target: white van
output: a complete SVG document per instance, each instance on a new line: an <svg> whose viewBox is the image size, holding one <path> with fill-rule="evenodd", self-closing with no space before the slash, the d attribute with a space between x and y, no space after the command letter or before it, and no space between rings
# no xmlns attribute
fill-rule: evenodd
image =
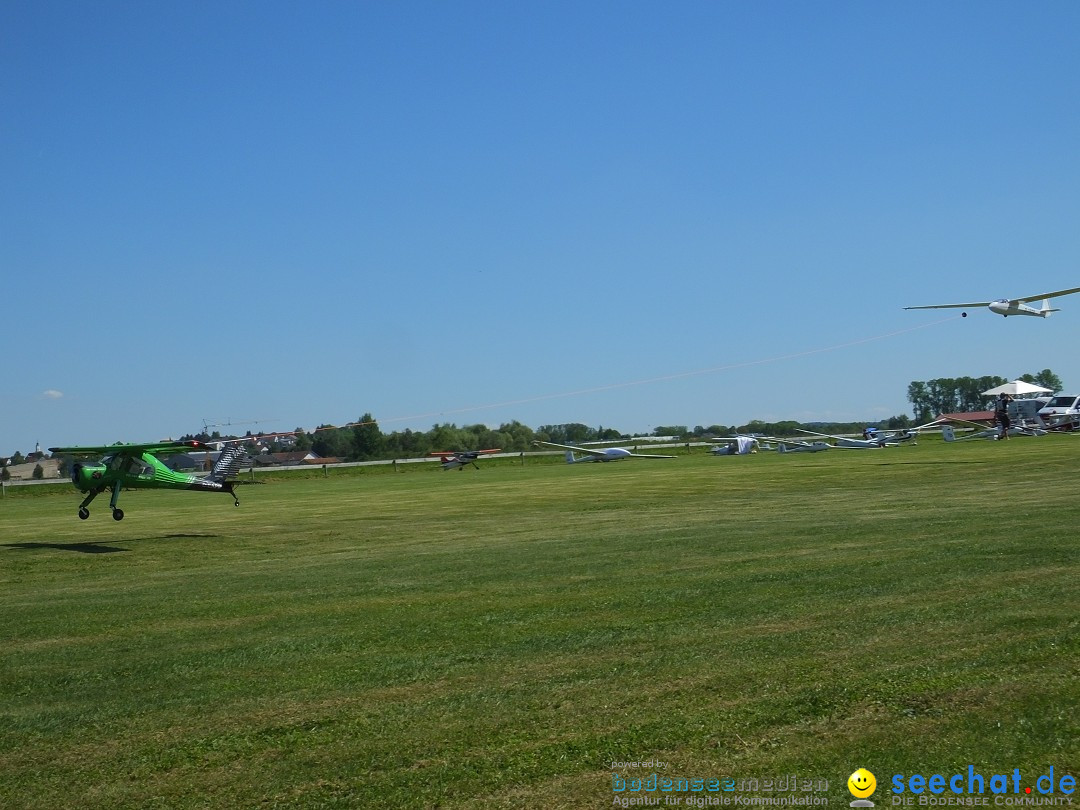
<svg viewBox="0 0 1080 810"><path fill-rule="evenodd" d="M1057 427L1063 429L1074 429L1080 426L1080 396L1074 395L1059 394L1050 399L1043 408L1038 411L1039 416L1051 427Z"/></svg>

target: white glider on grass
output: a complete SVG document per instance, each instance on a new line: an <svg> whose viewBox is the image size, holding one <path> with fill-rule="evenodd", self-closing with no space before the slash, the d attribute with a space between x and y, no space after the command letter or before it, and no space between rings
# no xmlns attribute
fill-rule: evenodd
<svg viewBox="0 0 1080 810"><path fill-rule="evenodd" d="M826 439L834 439L836 448L845 449L878 449L886 447L901 446L907 444L916 445L920 431L938 426L942 420L935 420L925 424L903 429L883 431L873 428L868 428L869 434L864 434L865 438L859 439L848 436L841 436L830 434L824 434L798 428L800 432Z"/></svg>
<svg viewBox="0 0 1080 810"><path fill-rule="evenodd" d="M978 439L998 440L1004 438L1002 427L998 425L987 427L981 424L964 420L955 420L971 426L973 432L960 436L956 435L952 425L943 425L941 429L943 439L947 442L959 442ZM1043 428L1023 423L1009 426L1008 437L1021 436L1035 437L1047 435L1048 431Z"/></svg>
<svg viewBox="0 0 1080 810"><path fill-rule="evenodd" d="M634 453L624 448L618 447L605 448L601 449L566 445L536 440L533 445L565 450L567 463L594 462L605 462L616 461L628 458L666 459L678 457L669 455ZM583 457L578 457L574 454L583 454Z"/></svg>

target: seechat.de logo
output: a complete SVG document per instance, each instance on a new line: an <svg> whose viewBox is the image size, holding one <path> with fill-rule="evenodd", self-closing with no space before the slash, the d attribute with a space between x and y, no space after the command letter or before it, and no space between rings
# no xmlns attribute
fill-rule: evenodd
<svg viewBox="0 0 1080 810"><path fill-rule="evenodd" d="M848 777L847 784L849 791L856 799L850 803L850 807L874 807L874 803L867 798L875 792L877 784L874 774L865 768L859 768Z"/></svg>

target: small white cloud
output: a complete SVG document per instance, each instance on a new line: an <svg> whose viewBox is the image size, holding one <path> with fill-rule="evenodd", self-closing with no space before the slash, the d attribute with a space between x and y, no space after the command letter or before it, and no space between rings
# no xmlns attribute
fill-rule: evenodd
<svg viewBox="0 0 1080 810"><path fill-rule="evenodd" d="M61 391L53 389L49 389L42 392L42 397L49 399L54 399L54 400L62 398L65 395Z"/></svg>

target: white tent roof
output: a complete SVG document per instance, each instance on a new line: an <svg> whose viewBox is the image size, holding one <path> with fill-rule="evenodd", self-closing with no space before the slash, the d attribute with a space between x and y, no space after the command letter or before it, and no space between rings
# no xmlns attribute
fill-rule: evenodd
<svg viewBox="0 0 1080 810"><path fill-rule="evenodd" d="M985 396L995 396L1004 393L1014 396L1026 394L1047 393L1052 393L1053 390L1020 380L1015 380L983 392L981 393Z"/></svg>

